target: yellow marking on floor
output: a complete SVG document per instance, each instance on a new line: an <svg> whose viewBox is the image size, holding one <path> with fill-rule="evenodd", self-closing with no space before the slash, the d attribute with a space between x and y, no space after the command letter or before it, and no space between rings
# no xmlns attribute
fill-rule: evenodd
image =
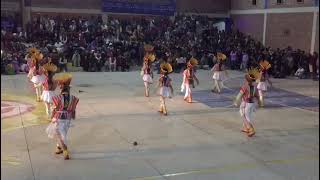
<svg viewBox="0 0 320 180"><path fill-rule="evenodd" d="M1 164L4 163L16 166L21 164L21 162L18 158L11 156L7 156L9 157L1 158Z"/></svg>
<svg viewBox="0 0 320 180"><path fill-rule="evenodd" d="M229 172L238 171L243 169L254 168L260 165L259 163L258 163L252 162L254 163L240 163L231 165L227 165L219 167L208 168L197 170L188 171L184 172L168 174L165 174L161 176L153 176L137 178L131 179L134 180L151 180L164 177L171 177L185 175L193 174L197 174L225 172ZM319 159L319 158L318 154L314 156L310 156L298 157L289 159L281 160L266 160L261 162L261 164L280 164L290 164L296 162L307 160L314 160Z"/></svg>

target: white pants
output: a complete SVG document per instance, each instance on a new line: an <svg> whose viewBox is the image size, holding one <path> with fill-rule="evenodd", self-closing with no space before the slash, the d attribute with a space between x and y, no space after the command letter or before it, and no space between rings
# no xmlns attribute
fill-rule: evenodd
<svg viewBox="0 0 320 180"><path fill-rule="evenodd" d="M184 84L185 86L185 91L186 89L185 94L184 98L185 98L189 97L192 93L190 86L190 84Z"/></svg>
<svg viewBox="0 0 320 180"><path fill-rule="evenodd" d="M255 112L255 104L253 103L242 102L240 106L240 114L247 122L252 123L253 120L252 117L253 112Z"/></svg>
<svg viewBox="0 0 320 180"><path fill-rule="evenodd" d="M182 82L181 87L181 92L183 92L185 88L185 86L184 82Z"/></svg>
<svg viewBox="0 0 320 180"><path fill-rule="evenodd" d="M219 93L220 92L221 92L223 85L222 81L220 80L214 80L214 85L213 90L217 89Z"/></svg>

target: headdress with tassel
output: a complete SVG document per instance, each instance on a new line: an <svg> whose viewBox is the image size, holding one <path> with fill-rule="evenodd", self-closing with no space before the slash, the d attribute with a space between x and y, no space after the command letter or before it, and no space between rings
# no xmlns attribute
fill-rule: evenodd
<svg viewBox="0 0 320 180"><path fill-rule="evenodd" d="M38 49L34 48L30 48L29 50L28 48L28 53L30 57L33 64L34 65L38 62L39 62L43 59L43 55Z"/></svg>
<svg viewBox="0 0 320 180"><path fill-rule="evenodd" d="M227 58L225 54L218 52L217 55L217 59L221 61L227 60L225 59Z"/></svg>
<svg viewBox="0 0 320 180"><path fill-rule="evenodd" d="M267 69L271 68L271 64L266 60L264 60L259 63L259 64L261 68L261 70L269 70Z"/></svg>
<svg viewBox="0 0 320 180"><path fill-rule="evenodd" d="M54 80L57 81L60 86L61 89L68 88L70 87L70 84L72 79L72 75L69 73L58 73L60 74L56 74L54 77Z"/></svg>
<svg viewBox="0 0 320 180"><path fill-rule="evenodd" d="M187 65L190 67L192 67L198 64L198 60L193 57L189 60Z"/></svg>
<svg viewBox="0 0 320 180"><path fill-rule="evenodd" d="M259 68L250 68L247 72L245 76L246 80L249 82L253 82L257 80L258 78L259 80L260 73L258 69Z"/></svg>
<svg viewBox="0 0 320 180"><path fill-rule="evenodd" d="M57 70L57 66L50 62L49 62L45 64L44 63L43 67L46 72L50 72L55 73Z"/></svg>
<svg viewBox="0 0 320 180"><path fill-rule="evenodd" d="M167 63L163 63L160 65L160 69L162 73L171 73L173 70L171 64Z"/></svg>

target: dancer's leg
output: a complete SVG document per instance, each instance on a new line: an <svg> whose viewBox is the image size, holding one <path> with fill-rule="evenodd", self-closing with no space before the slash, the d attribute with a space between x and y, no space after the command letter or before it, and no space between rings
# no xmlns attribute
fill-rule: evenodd
<svg viewBox="0 0 320 180"><path fill-rule="evenodd" d="M264 107L264 94L262 90L258 90L259 96L259 103L260 107Z"/></svg>

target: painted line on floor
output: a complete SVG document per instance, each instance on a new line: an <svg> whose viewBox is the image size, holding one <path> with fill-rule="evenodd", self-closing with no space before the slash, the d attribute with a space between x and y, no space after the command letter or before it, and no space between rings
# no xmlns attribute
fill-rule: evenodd
<svg viewBox="0 0 320 180"><path fill-rule="evenodd" d="M262 161L262 164L256 163L257 162L251 163L241 163L229 165L224 165L226 166L208 168L183 172L172 173L170 174L165 174L157 176L153 176L137 178L133 178L132 180L152 180L160 178L171 177L186 175L197 174L213 173L230 172L238 171L244 169L254 168L260 166L258 165L275 164L294 164L292 163L308 160L319 160L319 156L317 155L313 155L315 156L309 156L297 157L289 159L279 160L266 160Z"/></svg>

